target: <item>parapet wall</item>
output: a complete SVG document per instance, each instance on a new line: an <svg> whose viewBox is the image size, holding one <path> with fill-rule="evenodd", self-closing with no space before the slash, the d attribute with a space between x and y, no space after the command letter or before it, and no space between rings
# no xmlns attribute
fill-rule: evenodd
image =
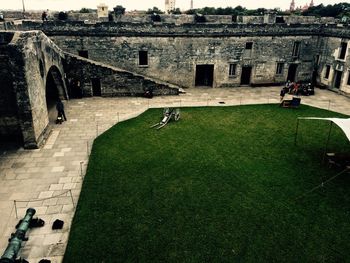
<svg viewBox="0 0 350 263"><path fill-rule="evenodd" d="M50 21L44 23L35 21L26 21L13 26L23 30L40 29L65 51L78 55L80 51L87 52L90 59L135 73L169 82L182 87L193 87L196 83L196 65L214 65L213 87L232 87L241 85L241 77L244 67L252 67L250 85L266 85L283 83L288 77L290 64L296 65L295 79L302 81L310 81L313 76L323 85L332 86L332 82L324 82L321 77L325 66L331 60L336 60L335 56L324 55L326 49L336 50L342 39L349 39L350 33L350 27L345 25L309 24L243 24L235 23L225 24L203 23L191 23L179 25L172 23L154 23L150 22L142 23L121 22L113 23L108 22L86 23L79 21L72 22ZM139 54L140 50L148 53L148 65L139 66ZM327 37L340 40L331 42L338 46L325 46ZM341 88L347 90L346 79L347 73L345 69ZM228 74L230 64L236 64L233 76ZM294 46L296 42L300 44L297 56L293 55ZM314 73L316 57L319 57L317 68L318 75ZM246 49L246 43L252 43L253 47L250 51ZM345 61L344 68L349 64ZM335 67L336 62L332 63Z"/></svg>
<svg viewBox="0 0 350 263"><path fill-rule="evenodd" d="M350 35L350 26L331 24L333 25L323 24L231 24L225 24L191 23L179 25L171 23L154 23L150 22L146 23L116 22L103 22L89 23L81 21L49 21L45 22L37 21L24 21L21 23L7 23L7 30L40 30L49 36L62 35L71 36L107 36L152 36L159 37L163 36L174 37L213 37L268 36L311 36L309 35L341 37Z"/></svg>
<svg viewBox="0 0 350 263"><path fill-rule="evenodd" d="M241 23L246 24L262 24L266 23L271 24L279 23L282 21L287 24L292 24L294 23L299 24L322 23L336 23L339 21L332 17L324 17L320 18L312 16L298 16L294 15L284 16L279 16L275 14L266 14L259 16L243 16L221 15L205 15L206 23L223 24ZM172 14L160 14L159 16L162 23L171 23L179 25L190 23L195 23L195 15L179 14L178 15ZM28 20L41 20L41 11L25 12L24 14L20 11L3 11L4 15L6 19L15 20L27 19ZM120 22L143 23L152 22L151 14L136 14L128 13L121 16L114 16L114 21ZM84 21L95 22L99 21L97 14L97 12L83 13L69 11L67 14L67 21ZM48 20L58 20L58 11L48 11ZM105 21L107 19L102 17L101 21Z"/></svg>
<svg viewBox="0 0 350 263"><path fill-rule="evenodd" d="M321 84L327 83L328 87L332 86L333 81L323 82L321 78L325 67L332 61L332 67L337 68L336 55L327 53L326 50L338 50L342 41L349 41L350 27L345 25L315 23L311 24L291 24L283 23L279 24L257 23L244 24L236 23L192 23L180 24L161 22L154 23L150 22L141 23L127 22L100 22L94 23L78 21L49 21L44 23L36 21L25 21L12 27L22 30L40 29L47 35L61 48L65 51L77 55L82 51L88 55L89 59L145 76L162 80L183 87L192 87L196 85L196 74L197 65L214 65L213 82L212 87L234 87L246 82L241 79L246 67L251 67L249 85L262 85L279 84L290 78L300 81L309 81L314 78ZM343 62L344 71L341 89L346 90L348 85L346 80L349 64L347 58ZM147 53L147 63L139 66L139 55L141 51ZM327 38L334 38L340 41L332 41L332 45L327 45ZM297 68L292 75L289 71L291 66ZM273 22L269 16L265 22ZM294 50L297 43L298 48Z"/></svg>

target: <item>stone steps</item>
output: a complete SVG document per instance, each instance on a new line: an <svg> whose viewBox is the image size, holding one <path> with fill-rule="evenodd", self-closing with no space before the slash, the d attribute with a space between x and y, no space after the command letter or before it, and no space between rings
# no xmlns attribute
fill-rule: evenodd
<svg viewBox="0 0 350 263"><path fill-rule="evenodd" d="M104 68L104 69L111 70L117 74L118 73L123 73L130 74L134 77L140 78L144 80L145 81L149 81L155 83L156 85L160 85L181 91L183 89L177 85L173 84L157 79L149 77L133 72L129 71L113 66L100 62L86 58L77 55L64 51L64 55L74 58L78 60L84 61L93 65Z"/></svg>

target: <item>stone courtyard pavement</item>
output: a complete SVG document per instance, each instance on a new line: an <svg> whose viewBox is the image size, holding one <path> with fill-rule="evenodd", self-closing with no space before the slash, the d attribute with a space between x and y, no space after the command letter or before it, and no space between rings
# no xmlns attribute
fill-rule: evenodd
<svg viewBox="0 0 350 263"><path fill-rule="evenodd" d="M52 133L44 146L40 149L35 150L13 149L6 149L0 146L0 207L1 211L0 224L0 250L1 256L7 245L10 234L15 231L15 225L24 215L27 208L32 207L36 209L36 216L43 219L46 223L44 227L32 229L28 232L29 240L25 242L20 255L31 263L35 263L44 258L49 259L53 262L62 262L72 220L78 200L93 140L100 134L118 122L137 116L149 108L197 106L221 106L247 104L278 103L280 87L263 87L259 88L241 87L228 89L188 89L186 93L176 96L155 97L151 99L141 98L101 98L97 97L66 101L66 114L69 120L61 125L54 125ZM315 89L316 95L308 97L302 96L302 103L350 115L350 99L327 90ZM65 221L63 230L51 230L52 222L57 219Z"/></svg>

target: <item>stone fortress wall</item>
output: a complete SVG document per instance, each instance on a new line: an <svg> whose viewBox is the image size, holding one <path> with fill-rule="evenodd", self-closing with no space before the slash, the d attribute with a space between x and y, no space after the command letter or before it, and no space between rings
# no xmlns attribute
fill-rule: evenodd
<svg viewBox="0 0 350 263"><path fill-rule="evenodd" d="M63 63L64 53L54 43L41 32L30 31L28 32L0 32L0 55L1 59L0 68L1 91L0 102L0 134L1 138L15 137L15 139L22 142L26 148L36 148L44 139L47 133L48 117L48 109L46 101L46 92L45 88L48 77L48 75L52 75L52 81L57 83L57 94L62 98L67 98L65 83L62 77L64 74Z"/></svg>
<svg viewBox="0 0 350 263"><path fill-rule="evenodd" d="M142 96L146 90L152 90L154 95L178 95L178 88L167 83L94 61L62 51L58 46L41 31L29 31L0 31L0 140L14 140L23 143L25 148L38 148L44 142L50 131L49 123L55 121L57 115L55 108L58 99L68 99L71 94L69 79L75 79L81 82L82 86L81 91L83 96L90 96L94 95L91 81L97 78L101 81L99 96Z"/></svg>
<svg viewBox="0 0 350 263"><path fill-rule="evenodd" d="M282 19L286 24L299 24L322 23L322 24L329 23L337 23L338 21L332 17L324 17L320 18L312 16L303 16L289 15L281 16L274 14L267 14L263 16L248 16L216 15L205 15L207 23L224 24L228 24L233 22L247 24L273 24ZM6 10L2 11L7 20L41 20L42 11L46 11L48 14L48 19L52 21L58 19L58 11L52 11L44 9L40 11L21 12L23 11L10 11ZM178 25L182 24L193 23L195 22L195 15L177 14L159 14L160 18L163 23L173 23ZM114 14L112 19L116 22L130 22L143 23L152 22L151 15L139 13L126 13L125 15L116 17ZM68 11L67 14L67 21L85 21L91 23L107 20L104 18L98 18L97 12L83 13Z"/></svg>
<svg viewBox="0 0 350 263"><path fill-rule="evenodd" d="M28 30L32 29L41 30L47 35L62 49L73 54L79 54L79 51L86 51L90 59L140 74L162 80L183 87L192 87L196 85L197 65L213 65L213 80L212 87L234 87L242 84L242 72L251 67L250 77L248 81L250 85L264 85L279 84L284 82L288 79L291 65L295 68L295 81L311 81L314 77L319 85L330 88L335 88L345 93L350 93L349 78L350 59L349 52L350 27L344 25L315 23L311 24L278 24L202 23L191 23L179 25L172 23L151 23L125 22L111 23L107 22L87 23L82 21L68 22L51 21L44 23L27 21L17 26L22 30ZM139 65L139 59L140 51L147 53L147 65ZM340 59L339 55L345 42L346 46L345 58Z"/></svg>
<svg viewBox="0 0 350 263"><path fill-rule="evenodd" d="M330 23L275 23L271 17L263 17L263 23L243 23L221 22L228 18L222 16L220 23L134 22L52 21L11 21L0 24L0 72L2 95L0 101L0 136L14 135L22 139L26 148L37 148L46 136L49 119L48 96L67 98L71 95L71 80L78 84L82 96L140 96L147 90L153 90L155 95L178 94L178 87L206 86L215 88L226 87L268 85L280 85L288 79L296 81L311 81L322 87L334 89L345 94L350 94L350 29L349 25ZM51 92L52 86L56 86L56 95Z"/></svg>

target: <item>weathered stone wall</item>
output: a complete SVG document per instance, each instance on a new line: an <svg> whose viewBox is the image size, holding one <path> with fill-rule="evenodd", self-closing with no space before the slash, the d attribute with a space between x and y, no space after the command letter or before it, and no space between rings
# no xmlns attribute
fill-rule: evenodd
<svg viewBox="0 0 350 263"><path fill-rule="evenodd" d="M41 141L45 135L49 120L48 119L48 111L46 103L46 86L47 76L51 67L57 68L60 72L61 77L64 76L63 65L63 60L64 56L62 52L50 39L40 32L34 32L30 35L26 35L24 47L22 51L25 59L25 66L26 78L33 121L34 137L35 144ZM61 90L57 92L62 95L67 92ZM40 71L40 67L42 67L42 71Z"/></svg>
<svg viewBox="0 0 350 263"><path fill-rule="evenodd" d="M323 24L329 23L333 24L337 22L336 18L330 17L324 17L320 18L312 16L293 16L295 15L287 16L280 16L273 14L266 14L268 15L260 16L239 16L237 17L237 21L238 23L249 24L275 24L276 22L276 17L283 18L285 24L312 24L316 23Z"/></svg>
<svg viewBox="0 0 350 263"><path fill-rule="evenodd" d="M298 64L296 79L302 81L311 80L316 55L329 59L330 54L323 52L329 49L322 40L330 37L339 40L334 44L338 47L341 38L350 35L350 28L316 24L292 25L230 25L198 25L190 24L179 26L172 24L155 24L149 23L138 25L125 23L121 23L105 27L106 24L87 25L76 23L69 32L62 26L47 28L46 32L63 49L76 54L78 50L88 50L91 59L149 76L158 78L185 87L192 87L195 83L195 70L197 64L214 64L214 87L227 87L240 85L240 80L242 66L252 66L251 84L256 85L280 83L286 81L290 64ZM138 65L138 53L141 50L147 51L149 56L149 62L147 67ZM300 54L296 57L292 55L293 47L295 42L300 42ZM246 42L254 42L250 57L245 54L245 46ZM237 64L235 76L228 76L229 64ZM276 74L277 63L283 63L282 74ZM346 82L345 75L340 89L348 93ZM318 82L331 88L332 82L325 83L320 79L321 73L319 72ZM96 28L100 29L97 34Z"/></svg>
<svg viewBox="0 0 350 263"><path fill-rule="evenodd" d="M283 16L283 18L287 24L300 24L323 23L335 23L338 21L332 17L327 17L319 18L312 16L297 16L291 15L289 16ZM276 14L265 14L267 15L255 16L237 16L235 23L254 24L263 24L265 23L272 24L276 23ZM162 22L167 23L173 23L178 25L195 22L194 15L179 14L181 15L167 14L161 14L160 17ZM3 11L4 15L6 19L18 19L41 20L41 11L25 12L24 14L20 11ZM128 13L118 17L114 16L114 20L121 22L144 23L152 22L150 14L132 14ZM69 11L67 21L89 21L94 22L99 21L96 10L90 13L82 13ZM206 23L225 24L231 24L233 20L231 15L205 15ZM58 11L49 11L49 20L58 20Z"/></svg>
<svg viewBox="0 0 350 263"><path fill-rule="evenodd" d="M194 87L195 80L196 65L207 64L214 64L214 82L213 87L227 87L240 85L240 80L242 66L252 66L251 84L256 85L280 83L285 81L287 77L289 64L293 63L300 64L297 74L297 80L307 80L311 78L314 49L317 45L318 37L308 28L299 31L300 36L283 35L278 31L281 36L254 36L251 30L246 32L238 31L244 28L230 28L224 33L217 31L218 27L212 28L190 26L188 30L192 30L189 34L196 37L189 37L184 33L180 31L179 36L173 38L171 33L161 35L137 37L131 36L127 33L122 36L101 37L97 36L59 36L57 30L50 38L63 49L77 55L79 50L87 50L90 59L98 61L144 75L156 78L184 87ZM139 66L139 54L141 50L148 52L148 66ZM294 42L301 42L300 54L296 59L292 54ZM236 75L229 76L229 64L237 64ZM277 63L284 63L283 74L276 75L276 69ZM264 30L265 27L257 27L260 34L267 35L272 33ZM252 52L247 52L246 47L247 42L253 42ZM211 34L217 36L221 34L229 35L225 37L205 37ZM231 34L240 34L240 36L228 36ZM293 30L289 27L286 31Z"/></svg>
<svg viewBox="0 0 350 263"><path fill-rule="evenodd" d="M22 136L18 119L18 112L16 96L13 83L16 76L13 74L11 62L15 54L15 50L8 44L13 40L14 33L2 33L0 36L0 103L0 140L7 140L11 139L18 140L22 140L21 136Z"/></svg>
<svg viewBox="0 0 350 263"><path fill-rule="evenodd" d="M294 36L303 35L319 35L325 27L323 24L298 24L294 25L280 24L276 25L262 24L240 24L234 23L226 24L204 23L191 23L179 25L172 23L153 23L149 22L142 23L106 22L86 23L82 21L48 21L43 23L40 21L23 21L23 23L12 26L14 30L42 30L46 35L51 36L57 35L64 36L117 36L170 36L175 37L179 36L190 37L219 37L236 36L286 36L290 35Z"/></svg>
<svg viewBox="0 0 350 263"><path fill-rule="evenodd" d="M86 21L84 20L91 21L98 21L98 19L97 12L87 13L86 13L68 12L67 15L68 15L67 20L70 21ZM58 17L58 13L55 17L57 19Z"/></svg>
<svg viewBox="0 0 350 263"><path fill-rule="evenodd" d="M196 24L192 23L179 25L172 23L103 23L87 24L83 22L53 22L41 23L26 21L20 27L26 30L34 28L42 30L49 36L64 50L77 55L79 50L89 51L89 58L97 61L154 78L160 78L165 81L185 87L192 87L195 83L196 65L205 64L214 65L214 87L227 87L241 85L241 71L243 66L252 66L251 84L256 85L281 83L287 79L288 69L291 64L297 64L297 73L296 80L310 80L314 69L314 64L316 56L330 59L324 39L330 38L341 39L350 35L350 28L345 26L316 24L286 24L255 24ZM138 66L139 51L148 51L148 66ZM298 56L292 56L294 42L300 42L300 51ZM322 66L318 68L318 82L329 87L333 84L330 80L326 83L320 79ZM229 64L237 64L236 73L232 76L228 75ZM277 63L283 63L282 74L276 74ZM253 49L247 52L245 45L249 42L253 42ZM261 18L272 21L273 16L260 17ZM345 90L344 84L341 88Z"/></svg>
<svg viewBox="0 0 350 263"><path fill-rule="evenodd" d="M6 10L1 12L5 15L4 16L5 20L11 20L24 19L37 20L41 20L41 17L42 11L37 11L25 12L13 10Z"/></svg>
<svg viewBox="0 0 350 263"><path fill-rule="evenodd" d="M92 79L98 78L101 83L101 96L107 97L114 96L143 96L146 90L152 90L154 95L177 95L179 91L177 87L155 80L130 72L116 68L84 58L67 53L66 54L66 63L65 70L68 79L78 80L81 84L83 92L83 96L93 96Z"/></svg>
<svg viewBox="0 0 350 263"><path fill-rule="evenodd" d="M195 16L193 15L179 14L180 15L170 14L160 14L161 23L166 23L180 25L190 23L195 23ZM120 17L114 17L114 20L118 22L141 23L148 23L152 22L151 15L149 14L145 14L141 15L139 14L135 15L131 14L127 14ZM225 24L231 24L232 22L232 16L230 15L205 15L206 21L206 23Z"/></svg>
<svg viewBox="0 0 350 263"><path fill-rule="evenodd" d="M319 74L320 84L326 87L335 88L335 82L336 74L340 74L335 72L337 71L341 72L341 77L340 85L339 90L348 94L350 93L350 87L349 83L350 73L350 36L349 34L347 38L324 37L322 40L323 42L323 51L322 56L319 63ZM342 42L347 44L347 49L344 60L339 58L341 46ZM330 68L328 77L326 76L327 64Z"/></svg>
<svg viewBox="0 0 350 263"><path fill-rule="evenodd" d="M6 90L3 95L12 99L12 104L14 97L16 106L11 112L11 123L7 122L3 124L1 129L5 133L16 132L18 135L20 129L25 148L34 148L38 147L44 138L47 131L48 121L48 115L46 101L46 92L45 88L47 76L50 69L54 67L63 72L63 68L62 59L64 56L62 52L52 41L41 32L32 31L30 32L19 32L15 33L11 41L5 47L8 51L8 62L1 66L2 72L6 73L3 68L8 66L8 70L11 74L11 79L7 81L8 84L4 86ZM10 33L6 32L0 32L0 40L5 35Z"/></svg>

